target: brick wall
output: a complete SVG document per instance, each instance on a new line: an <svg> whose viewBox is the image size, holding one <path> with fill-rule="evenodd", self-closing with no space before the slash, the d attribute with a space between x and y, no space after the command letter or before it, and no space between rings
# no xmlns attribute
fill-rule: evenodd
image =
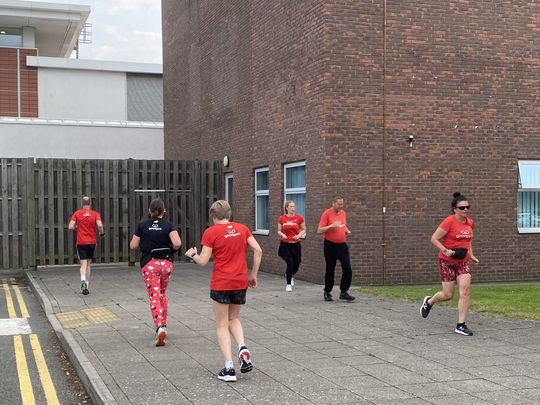
<svg viewBox="0 0 540 405"><path fill-rule="evenodd" d="M498 2L487 8L484 1L433 1L426 3L391 1L371 0L295 1L217 1L212 3L163 0L166 158L218 158L228 154L235 179L235 219L253 227L253 168L268 166L270 171L271 236L257 236L264 250L264 270L282 274L284 266L276 254L278 243L274 230L283 197L283 163L306 160L308 238L303 244L304 260L299 277L321 282L324 269L321 237L314 235L321 211L329 205L333 193L344 194L351 231L350 244L355 283L402 283L438 281L436 254L428 239L447 213L454 190L468 195L476 225L474 249L482 264L474 269L475 281L540 280L538 235L516 233L517 159L540 159L538 104L540 88L540 5L529 1ZM412 149L407 142L409 135L415 136Z"/></svg>
<svg viewBox="0 0 540 405"><path fill-rule="evenodd" d="M18 105L19 99L17 81L17 48L0 48L0 116L18 116ZM20 91L21 113L21 117L38 117L37 76L37 68L26 66L26 56L31 55L37 55L36 49L20 49L19 56Z"/></svg>

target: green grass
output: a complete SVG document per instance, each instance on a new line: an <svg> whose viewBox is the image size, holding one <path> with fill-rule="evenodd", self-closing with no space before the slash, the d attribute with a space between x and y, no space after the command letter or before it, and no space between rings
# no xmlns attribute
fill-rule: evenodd
<svg viewBox="0 0 540 405"><path fill-rule="evenodd" d="M536 320L540 320L540 283L520 284L473 284L471 291L471 311L484 313L516 319ZM441 289L441 284L436 285L408 286L386 286L376 287L372 286L362 287L361 292L381 296L403 299L420 303L423 297L427 295L432 295ZM458 287L456 286L453 300L442 303L437 303L437 305L443 305L457 308L457 303L459 295Z"/></svg>

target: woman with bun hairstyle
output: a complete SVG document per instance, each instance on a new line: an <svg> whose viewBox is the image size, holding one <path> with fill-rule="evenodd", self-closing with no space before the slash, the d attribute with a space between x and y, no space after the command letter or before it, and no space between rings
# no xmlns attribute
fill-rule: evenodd
<svg viewBox="0 0 540 405"><path fill-rule="evenodd" d="M172 273L173 267L174 253L181 248L181 240L178 232L170 221L163 219L166 211L162 199L157 198L150 201L148 219L141 221L137 227L130 243L130 248L134 250L140 247L141 251L140 265L142 277L149 295L151 311L156 330L155 335L155 346L164 346L167 335L166 329L168 310L168 301L166 292Z"/></svg>
<svg viewBox="0 0 540 405"><path fill-rule="evenodd" d="M296 205L291 199L284 202L284 214L279 217L278 222L278 229L277 233L281 238L278 254L286 263L286 291L291 292L294 285L294 281L293 277L298 271L301 261L301 246L300 242L301 238L305 236L306 232L305 222L303 217L296 213Z"/></svg>
<svg viewBox="0 0 540 405"><path fill-rule="evenodd" d="M452 299L454 294L454 286L456 282L459 288L458 321L454 331L458 334L471 337L473 333L465 324L470 305L471 271L469 262L479 263L472 249L472 240L474 233L474 222L469 214L471 207L466 197L458 192L455 192L451 204L452 214L443 220L431 237L431 242L439 251L438 255L439 261L439 272L442 284L442 290L431 296L424 297L420 310L421 316L426 319L435 303Z"/></svg>

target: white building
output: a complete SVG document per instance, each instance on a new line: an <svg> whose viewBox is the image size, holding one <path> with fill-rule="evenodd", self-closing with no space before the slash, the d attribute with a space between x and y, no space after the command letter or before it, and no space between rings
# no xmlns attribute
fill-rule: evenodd
<svg viewBox="0 0 540 405"><path fill-rule="evenodd" d="M90 6L71 5L14 0L0 1L0 157L33 157L89 159L164 159L163 130L162 65L155 64L69 59L90 12Z"/></svg>

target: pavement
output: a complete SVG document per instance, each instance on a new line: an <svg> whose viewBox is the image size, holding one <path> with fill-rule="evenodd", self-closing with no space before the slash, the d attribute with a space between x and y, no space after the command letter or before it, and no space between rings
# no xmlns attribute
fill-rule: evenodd
<svg viewBox="0 0 540 405"><path fill-rule="evenodd" d="M176 264L168 292L169 301L168 338L166 347L154 347L154 330L147 297L138 267L118 266L94 266L90 285L90 295L84 296L79 292L78 268L61 267L27 270L26 274L52 325L95 404L343 404L540 404L540 322L518 321L472 313L466 323L474 332L474 337L455 335L456 309L435 306L427 319L420 318L419 309L422 297L416 302L378 298L350 289L357 298L353 303L338 301L336 288L333 302L323 302L322 286L297 280L293 292L285 292L285 278L260 272L259 287L248 291L248 301L240 313L248 347L252 353L255 367L251 373L239 374L237 383L226 383L218 380L216 374L224 365L217 343L209 293L210 269L182 263Z"/></svg>

